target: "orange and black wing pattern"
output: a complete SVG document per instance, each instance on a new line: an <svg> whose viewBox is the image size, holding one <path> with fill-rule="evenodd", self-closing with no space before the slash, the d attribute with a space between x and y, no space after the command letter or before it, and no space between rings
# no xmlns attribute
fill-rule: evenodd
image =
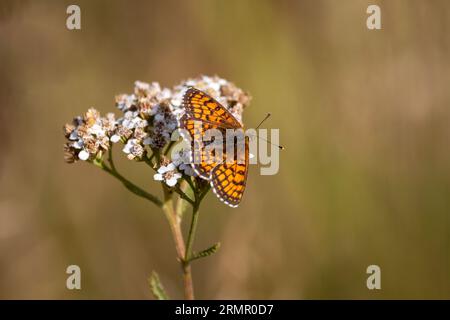
<svg viewBox="0 0 450 320"><path fill-rule="evenodd" d="M219 162L215 157L214 149L210 148L206 148L205 142L202 141L206 131L212 129L218 129L217 126L212 124L203 122L192 118L189 114L185 113L180 120L180 128L186 130L182 134L185 139L190 142L191 150L191 157L190 161L195 172L202 178L208 180L210 179L211 170L218 164L222 162L221 158ZM190 136L185 136L187 132Z"/></svg>
<svg viewBox="0 0 450 320"><path fill-rule="evenodd" d="M226 204L232 207L237 207L241 201L246 185L249 161L249 147L248 138L246 138L245 145L245 161L242 163L236 159L232 162L226 161L216 166L211 173L211 185L214 192L219 198L222 201Z"/></svg>
<svg viewBox="0 0 450 320"><path fill-rule="evenodd" d="M241 128L242 126L231 113L218 102L216 100L205 93L195 88L191 87L186 90L183 100L183 106L185 111L191 118L225 128Z"/></svg>
<svg viewBox="0 0 450 320"><path fill-rule="evenodd" d="M195 171L200 177L209 181L214 192L223 202L232 207L237 207L241 201L243 193L245 189L248 170L249 156L249 150L248 137L245 141L245 148L244 161L240 160L238 162L238 157L234 157L231 161L227 160L227 150L224 146L222 157L217 158L214 152L214 148L207 148L208 143L203 142L206 131L212 129L220 130L224 138L226 135L226 129L242 129L242 126L227 109L214 99L205 93L197 89L191 87L186 90L183 100L183 105L185 113L180 119L180 128L184 130L183 137L191 142L191 163ZM234 145L232 149L237 149ZM220 142L224 144L225 140Z"/></svg>

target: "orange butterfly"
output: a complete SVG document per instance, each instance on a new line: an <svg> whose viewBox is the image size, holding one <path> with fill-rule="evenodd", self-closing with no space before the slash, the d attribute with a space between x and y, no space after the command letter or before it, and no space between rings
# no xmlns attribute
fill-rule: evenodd
<svg viewBox="0 0 450 320"><path fill-rule="evenodd" d="M196 173L202 178L209 181L214 192L222 202L232 207L237 207L241 201L246 185L249 161L249 140L247 136L245 138L243 160L236 156L231 159L224 160L227 156L227 149L224 149L222 161L207 161L215 156L214 150L210 151L200 142L204 136L206 131L210 129L215 129L221 131L224 137L226 129L243 129L241 123L224 107L214 99L205 93L190 86L187 90L183 98L183 105L185 113L180 120L180 128L188 130L190 137L184 137L191 141L191 163ZM236 151L238 142L235 141L233 147ZM197 147L199 152L195 153ZM198 161L193 161L195 157Z"/></svg>

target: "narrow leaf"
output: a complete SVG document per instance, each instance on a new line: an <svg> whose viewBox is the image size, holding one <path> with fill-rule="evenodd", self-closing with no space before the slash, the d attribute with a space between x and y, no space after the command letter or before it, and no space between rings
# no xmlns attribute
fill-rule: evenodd
<svg viewBox="0 0 450 320"><path fill-rule="evenodd" d="M169 298L163 286L160 281L158 274L154 271L153 271L149 279L148 279L151 290L155 298L159 300L168 300Z"/></svg>
<svg viewBox="0 0 450 320"><path fill-rule="evenodd" d="M220 247L220 243L217 243L212 246L204 250L197 253L194 253L193 257L190 259L191 261L197 259L207 257L217 252Z"/></svg>

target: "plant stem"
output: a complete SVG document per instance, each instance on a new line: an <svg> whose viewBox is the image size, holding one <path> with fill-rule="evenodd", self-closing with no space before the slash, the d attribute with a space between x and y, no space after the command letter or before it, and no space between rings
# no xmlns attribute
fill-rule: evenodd
<svg viewBox="0 0 450 320"><path fill-rule="evenodd" d="M183 272L183 276L185 296L185 300L193 300L194 296L192 276L190 264L186 262L186 254L184 241L181 229L181 221L175 212L174 209L171 195L169 191L166 187L163 187L164 191L164 200L163 209L170 226L175 243L178 259L180 262Z"/></svg>
<svg viewBox="0 0 450 320"><path fill-rule="evenodd" d="M194 293L192 273L190 262L196 258L193 255L193 244L197 227L199 214L199 209L200 203L210 187L202 188L194 185L190 178L186 179L193 192L195 200L193 200L185 194L185 192L178 186L172 190L163 185L164 201L140 188L117 172L112 157L112 149L108 151L108 157L109 167L103 160L94 160L93 164L110 174L123 183L126 188L135 194L148 200L162 208L168 221L175 244L178 259L181 265L183 273L184 289L185 300L194 300ZM172 197L174 191L179 194L181 199L191 204L193 208L192 218L186 246L185 244L181 228L181 214L176 213ZM152 160L155 155L159 162L159 154L154 152L150 158L145 157L143 160L154 170ZM169 145L165 152L170 151L171 145ZM181 202L177 208L181 211Z"/></svg>
<svg viewBox="0 0 450 320"><path fill-rule="evenodd" d="M140 188L124 177L117 172L117 171L110 168L102 161L94 161L93 163L98 167L110 174L122 182L126 188L135 194L150 201L159 207L162 207L163 205L162 201L160 199L153 195Z"/></svg>
<svg viewBox="0 0 450 320"><path fill-rule="evenodd" d="M199 204L196 200L193 206L193 210L191 224L188 236L186 250L185 249L183 264L182 264L184 275L185 295L186 299L190 300L194 300L194 292L192 276L191 268L190 264L192 256L192 248L198 221L199 211Z"/></svg>
<svg viewBox="0 0 450 320"><path fill-rule="evenodd" d="M195 202L193 206L193 210L190 229L189 232L187 241L186 252L185 251L186 262L189 263L192 257L192 249L196 231L198 222L199 212L199 206L198 202Z"/></svg>

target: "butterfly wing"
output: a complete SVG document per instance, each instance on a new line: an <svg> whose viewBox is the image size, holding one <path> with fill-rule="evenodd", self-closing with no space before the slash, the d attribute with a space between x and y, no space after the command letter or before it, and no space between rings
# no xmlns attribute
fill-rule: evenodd
<svg viewBox="0 0 450 320"><path fill-rule="evenodd" d="M236 129L237 128L243 128L240 123L229 111L213 98L196 88L190 87L187 90L183 98L183 106L187 114L193 119L212 124L219 127Z"/></svg>
<svg viewBox="0 0 450 320"><path fill-rule="evenodd" d="M207 143L201 140L207 130L212 129L221 130L224 140L226 136L226 129L233 129L242 128L242 126L229 111L213 98L196 88L191 87L186 90L183 99L183 107L186 113L181 117L179 127L186 130L189 133L190 137L185 136L184 138L191 141L191 162L195 172L203 179L209 180L211 171L216 165L223 161L212 161L209 159L215 159L213 148L206 150Z"/></svg>
<svg viewBox="0 0 450 320"><path fill-rule="evenodd" d="M195 172L203 179L209 180L211 171L216 165L223 161L215 161L214 148L206 148L206 144L202 144L202 138L207 130L212 129L216 129L223 130L212 124L207 122L203 122L193 118L189 114L185 113L180 119L180 128L183 129L182 134L186 141L190 141L191 147L191 157L190 162L192 165ZM223 137L225 137L225 132L222 132ZM187 133L190 136L186 136Z"/></svg>
<svg viewBox="0 0 450 320"><path fill-rule="evenodd" d="M234 117L230 112L214 99L205 93L197 89L190 87L186 92L183 99L183 105L185 113L180 119L180 128L185 129L189 135L186 139L191 141L191 163L196 173L202 178L210 181L211 187L220 200L232 207L237 207L241 201L246 185L249 161L249 146L248 137L245 138L244 161L240 161L239 157L236 156L232 161L226 159L227 151L224 147L223 158L219 161L212 162L207 160L216 155L212 154L214 149L207 150L202 143L202 139L208 129L217 129L221 131L224 140L226 139L226 129L242 129L242 125ZM222 141L225 146L225 141Z"/></svg>
<svg viewBox="0 0 450 320"><path fill-rule="evenodd" d="M249 140L247 136L245 139L245 160L242 164L236 157L233 162L229 162L229 161L221 163L212 169L210 181L212 189L221 201L232 207L237 207L241 201L246 185L249 162Z"/></svg>

